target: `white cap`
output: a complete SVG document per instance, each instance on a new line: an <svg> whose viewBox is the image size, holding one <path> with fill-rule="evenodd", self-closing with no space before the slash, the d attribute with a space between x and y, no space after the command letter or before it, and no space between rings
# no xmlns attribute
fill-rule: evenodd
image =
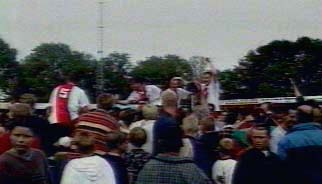
<svg viewBox="0 0 322 184"><path fill-rule="evenodd" d="M66 147L70 147L71 146L72 138L70 137L65 136L67 137L61 137L58 141L58 145L61 146Z"/></svg>

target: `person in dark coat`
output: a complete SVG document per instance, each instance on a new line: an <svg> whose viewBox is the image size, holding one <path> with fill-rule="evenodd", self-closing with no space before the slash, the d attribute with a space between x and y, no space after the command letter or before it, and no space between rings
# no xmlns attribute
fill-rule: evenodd
<svg viewBox="0 0 322 184"><path fill-rule="evenodd" d="M205 118L199 121L199 128L201 133L197 138L194 143L194 148L195 146L194 153L195 153L193 159L199 168L204 171L204 172L210 179L212 176L212 167L214 163L218 158L218 154L216 150L218 146L219 141L219 137L218 132L214 132L214 120L211 118Z"/></svg>
<svg viewBox="0 0 322 184"><path fill-rule="evenodd" d="M249 140L252 147L243 154L237 164L234 172L233 179L233 184L259 184L257 183L266 184L284 184L283 173L283 166L282 162L277 155L270 151L269 150L269 144L270 134L269 127L262 127L258 125L249 130Z"/></svg>
<svg viewBox="0 0 322 184"><path fill-rule="evenodd" d="M286 168L287 182L285 183L296 184L318 184L322 183L322 129L320 124L315 122L314 117L314 111L317 109L309 105L301 105L297 108L296 117L296 123L289 131L283 139L279 142L278 147L278 154L281 159L285 161Z"/></svg>
<svg viewBox="0 0 322 184"><path fill-rule="evenodd" d="M112 167L113 170L115 174L116 184L127 184L129 183L127 169L126 161L123 157L123 155L126 151L128 146L127 134L119 131L114 131L116 132L111 132L107 134L107 147L109 151L107 154L103 156Z"/></svg>

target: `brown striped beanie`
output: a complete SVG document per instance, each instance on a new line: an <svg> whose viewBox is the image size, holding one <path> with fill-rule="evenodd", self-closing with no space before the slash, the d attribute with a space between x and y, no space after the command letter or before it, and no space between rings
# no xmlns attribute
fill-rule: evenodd
<svg viewBox="0 0 322 184"><path fill-rule="evenodd" d="M94 134L95 138L95 152L104 154L108 151L106 145L106 141L107 133L114 131L118 131L120 128L117 121L113 116L109 115L107 111L99 109L98 110L91 112L83 114L79 117L78 123L76 124L75 131L86 131L92 134Z"/></svg>

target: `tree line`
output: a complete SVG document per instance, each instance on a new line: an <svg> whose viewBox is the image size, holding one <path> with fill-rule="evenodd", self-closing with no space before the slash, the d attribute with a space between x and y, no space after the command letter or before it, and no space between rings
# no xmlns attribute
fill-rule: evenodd
<svg viewBox="0 0 322 184"><path fill-rule="evenodd" d="M72 72L78 74L80 80L79 85L86 90L89 95L94 99L97 89L96 78L96 69L99 62L102 62L104 77L104 91L107 92L117 93L126 96L129 91L128 86L128 80L129 76L146 79L147 82L160 85L166 85L169 79L174 76L180 76L189 81L197 77L204 68L203 60L207 57L197 56L186 59L176 55L154 56L148 57L141 61L134 63L130 61L130 54L126 53L112 52L100 60L89 54L73 50L68 45L61 43L44 43L34 48L30 54L18 61L17 56L17 50L13 48L1 38L0 41L0 89L7 94L12 97L18 96L23 93L32 93L36 95L41 102L47 102L52 89L61 82L60 76L61 72ZM322 80L321 76L322 70L322 40L305 37L300 37L296 41L282 40L276 40L250 51L243 57L239 61L238 65L231 69L226 70L219 72L219 79L221 83L223 92L222 96L224 99L245 98L270 97L285 96L293 96L291 86L289 79L292 78L298 85L305 95L317 95L322 94Z"/></svg>

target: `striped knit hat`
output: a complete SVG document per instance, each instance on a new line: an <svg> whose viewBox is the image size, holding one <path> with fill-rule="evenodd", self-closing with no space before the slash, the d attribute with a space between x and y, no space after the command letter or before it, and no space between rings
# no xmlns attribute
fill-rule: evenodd
<svg viewBox="0 0 322 184"><path fill-rule="evenodd" d="M116 119L107 113L106 111L98 109L96 111L83 114L80 116L78 122L75 127L75 131L85 131L95 135L95 152L98 154L103 154L107 152L108 151L106 147L106 139L107 133L111 132L112 131L117 131L119 130L119 126Z"/></svg>

